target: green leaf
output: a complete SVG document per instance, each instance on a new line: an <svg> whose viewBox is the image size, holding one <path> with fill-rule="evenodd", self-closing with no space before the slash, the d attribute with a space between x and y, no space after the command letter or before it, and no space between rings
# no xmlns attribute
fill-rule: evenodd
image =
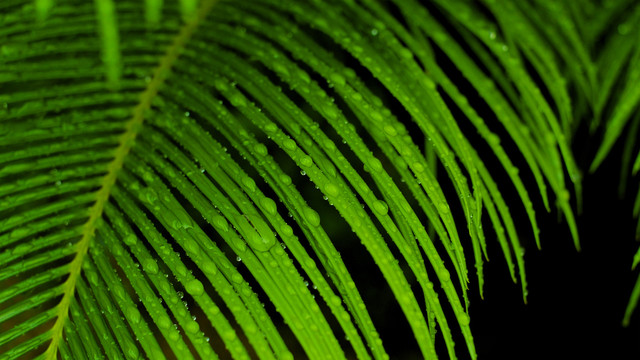
<svg viewBox="0 0 640 360"><path fill-rule="evenodd" d="M0 290L0 352L3 358L174 358L389 359L372 312L371 297L355 270L358 263L369 264L381 291L389 293L405 317L396 324L410 327L423 358L477 356L470 324L469 283L483 295L483 267L496 240L514 283L520 281L525 302L528 295L523 256L526 242L542 243L536 212L555 201L580 249L574 209L581 206L581 172L570 148L577 129L591 112L608 123L594 167L604 158L640 102L637 81L638 46L625 39L627 28L612 37L595 63L591 56L595 43L625 6L612 6L602 16L590 1L506 1L332 1L98 0L94 2L9 0L0 3ZM467 274L471 256L477 273L473 279ZM625 163L628 167L635 145L629 145ZM632 24L638 11L624 15ZM465 350L453 342L463 338ZM584 25L591 20L598 31Z"/></svg>

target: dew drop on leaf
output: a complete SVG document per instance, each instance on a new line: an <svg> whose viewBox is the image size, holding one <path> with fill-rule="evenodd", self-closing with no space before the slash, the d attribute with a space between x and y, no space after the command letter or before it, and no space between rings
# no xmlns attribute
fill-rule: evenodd
<svg viewBox="0 0 640 360"><path fill-rule="evenodd" d="M22 243L18 245L11 251L12 254L16 256L20 256L23 254L27 253L32 247L32 245L27 243ZM15 229L11 234L11 237L14 237L14 232L19 229ZM27 229L21 228L25 231Z"/></svg>
<svg viewBox="0 0 640 360"><path fill-rule="evenodd" d="M266 252L275 244L276 240L272 230L260 216L252 215L248 215L246 216L253 226L254 227L245 230L247 242L252 249L262 252Z"/></svg>
<svg viewBox="0 0 640 360"><path fill-rule="evenodd" d="M391 125L385 125L383 128L384 131L387 135L392 137L397 135L397 132L395 128Z"/></svg>
<svg viewBox="0 0 640 360"><path fill-rule="evenodd" d="M198 296L202 294L204 292L204 288L202 283L199 280L195 279L190 279L185 286L186 291L190 294L194 296Z"/></svg>
<svg viewBox="0 0 640 360"><path fill-rule="evenodd" d="M248 177L243 177L242 182L243 184L249 192L255 192L256 190L256 185L254 180L253 179L253 178L246 176Z"/></svg>
<svg viewBox="0 0 640 360"><path fill-rule="evenodd" d="M225 340L230 341L234 340L236 338L236 334L234 330L226 330L222 335L222 336Z"/></svg>
<svg viewBox="0 0 640 360"><path fill-rule="evenodd" d="M232 105L236 107L243 107L247 105L247 103L245 99L241 94L237 93L233 95L229 98L229 99Z"/></svg>
<svg viewBox="0 0 640 360"><path fill-rule="evenodd" d="M238 252L243 253L245 252L247 248L246 244L244 240L238 237L237 237L232 240L233 245L234 245Z"/></svg>
<svg viewBox="0 0 640 360"><path fill-rule="evenodd" d="M99 284L98 277L96 273L94 272L86 272L86 275L90 283L96 286Z"/></svg>
<svg viewBox="0 0 640 360"><path fill-rule="evenodd" d="M388 206L384 201L380 200L375 200L373 204L373 209L378 213L381 215L386 215L388 212Z"/></svg>
<svg viewBox="0 0 640 360"><path fill-rule="evenodd" d="M280 181L285 185L289 185L293 182L292 181L291 177L285 174L280 176Z"/></svg>
<svg viewBox="0 0 640 360"><path fill-rule="evenodd" d="M378 158L374 157L372 157L369 162L369 169L370 171L375 173L380 172L383 170L382 164Z"/></svg>
<svg viewBox="0 0 640 360"><path fill-rule="evenodd" d="M342 86L345 85L346 81L343 75L342 75L338 73L334 73L330 75L330 79L334 84Z"/></svg>
<svg viewBox="0 0 640 360"><path fill-rule="evenodd" d="M137 242L137 236L133 234L130 234L126 236L125 237L123 240L126 245L132 246L136 244Z"/></svg>
<svg viewBox="0 0 640 360"><path fill-rule="evenodd" d="M152 204L156 202L158 198L158 196L154 189L148 188L144 191L144 200L149 203Z"/></svg>
<svg viewBox="0 0 640 360"><path fill-rule="evenodd" d="M196 321L192 320L193 321L190 321L186 324L185 329L186 331L191 333L194 334L198 332L200 328L199 327L198 323Z"/></svg>
<svg viewBox="0 0 640 360"><path fill-rule="evenodd" d="M138 359L139 355L139 351L137 347L133 344L129 342L127 342L126 345L127 350L126 352L127 358L132 359Z"/></svg>
<svg viewBox="0 0 640 360"><path fill-rule="evenodd" d="M133 306L128 306L126 310L127 316L130 321L134 324L138 324L140 322L141 316L141 315L137 307Z"/></svg>
<svg viewBox="0 0 640 360"><path fill-rule="evenodd" d="M297 72L298 76L302 82L306 83L304 84L309 84L311 83L311 79L309 75L306 71L300 70L298 71Z"/></svg>
<svg viewBox="0 0 640 360"><path fill-rule="evenodd" d="M254 152L259 156L266 156L268 153L267 147L263 144L261 143L257 143L259 144L254 145Z"/></svg>
<svg viewBox="0 0 640 360"><path fill-rule="evenodd" d="M327 183L324 189L326 194L330 196L334 197L338 196L339 193L339 189L335 184L331 183Z"/></svg>
<svg viewBox="0 0 640 360"><path fill-rule="evenodd" d="M237 284L241 284L243 280L242 276L238 273L237 272L233 274L231 278L232 281Z"/></svg>
<svg viewBox="0 0 640 360"><path fill-rule="evenodd" d="M442 282L446 282L450 281L450 274L448 270L444 268L440 268L438 272L439 278Z"/></svg>
<svg viewBox="0 0 640 360"><path fill-rule="evenodd" d="M463 314L460 314L458 319L461 326L468 326L470 323L470 317L465 313L461 313Z"/></svg>
<svg viewBox="0 0 640 360"><path fill-rule="evenodd" d="M342 302L342 301L339 296L333 295L335 296L331 296L330 301L334 306L340 306Z"/></svg>
<svg viewBox="0 0 640 360"><path fill-rule="evenodd" d="M324 106L323 108L325 115L328 119L337 119L339 115L339 111L333 106L328 104L329 105Z"/></svg>
<svg viewBox="0 0 640 360"><path fill-rule="evenodd" d="M170 340L175 342L179 340L180 336L179 332L176 330L172 331L171 332L169 335Z"/></svg>
<svg viewBox="0 0 640 360"><path fill-rule="evenodd" d="M318 213L313 209L307 206L303 210L303 214L308 223L312 226L316 227L320 225L320 218Z"/></svg>
<svg viewBox="0 0 640 360"><path fill-rule="evenodd" d="M283 224L280 229L283 235L285 236L289 236L293 235L293 231L292 227L287 224Z"/></svg>
<svg viewBox="0 0 640 360"><path fill-rule="evenodd" d="M217 268L215 264L211 261L207 260L202 264L202 270L207 274L211 275L215 275L217 272Z"/></svg>
<svg viewBox="0 0 640 360"><path fill-rule="evenodd" d="M441 212L445 214L449 213L449 205L443 202L441 203L440 203L438 207L440 211Z"/></svg>
<svg viewBox="0 0 640 360"><path fill-rule="evenodd" d="M212 225L218 230L222 232L228 232L229 228L226 218L220 215L215 215L212 219Z"/></svg>
<svg viewBox="0 0 640 360"><path fill-rule="evenodd" d="M295 141L291 139L287 139L283 141L283 145L286 150L294 151L297 147L297 145Z"/></svg>
<svg viewBox="0 0 640 360"><path fill-rule="evenodd" d="M157 323L158 327L162 329L169 329L172 324L172 323L169 317L165 315L163 315L158 318Z"/></svg>
<svg viewBox="0 0 640 360"><path fill-rule="evenodd" d="M179 275L184 276L188 275L187 274L187 269L184 265L184 264L181 263L176 266L176 271Z"/></svg>
<svg viewBox="0 0 640 360"><path fill-rule="evenodd" d="M399 52L400 52L400 56L406 59L411 59L413 58L413 54L409 49L405 48L401 48Z"/></svg>
<svg viewBox="0 0 640 360"><path fill-rule="evenodd" d="M299 161L301 166L306 167L310 167L313 163L313 161L310 156L306 155L304 155L300 157Z"/></svg>
<svg viewBox="0 0 640 360"><path fill-rule="evenodd" d="M260 202L262 206L269 215L276 215L277 211L277 206L274 200L268 197L265 197L260 200Z"/></svg>

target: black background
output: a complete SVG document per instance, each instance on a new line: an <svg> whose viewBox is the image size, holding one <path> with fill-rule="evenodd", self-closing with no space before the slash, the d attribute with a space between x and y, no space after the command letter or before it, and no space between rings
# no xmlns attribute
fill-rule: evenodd
<svg viewBox="0 0 640 360"><path fill-rule="evenodd" d="M631 269L633 257L640 244L634 240L637 221L632 215L634 198L638 190L638 180L630 178L626 196L619 196L621 144L617 144L609 157L594 174L584 174L583 184L584 204L582 213L577 217L581 246L580 253L575 249L568 226L564 220L559 220L555 208L548 214L541 208L537 208L542 250L538 250L532 241L526 241L525 263L528 285L528 303L524 305L520 285L511 281L506 264L494 239L487 235L490 262L485 263L485 278L484 299L480 298L471 258L469 257L471 327L479 359L640 359L640 310L634 313L630 326L626 328L621 324L630 295L640 271ZM391 359L423 359L413 336L400 309L394 304L392 296L384 296L381 291L369 296L364 289L363 296L370 305L373 317ZM578 132L577 138L583 143L574 144L580 168L587 169L599 142L594 137ZM469 359L465 344L458 328L451 324L458 359ZM441 358L448 359L442 336L437 336L436 347ZM526 225L526 219L516 218L516 222ZM446 302L441 294L441 301Z"/></svg>

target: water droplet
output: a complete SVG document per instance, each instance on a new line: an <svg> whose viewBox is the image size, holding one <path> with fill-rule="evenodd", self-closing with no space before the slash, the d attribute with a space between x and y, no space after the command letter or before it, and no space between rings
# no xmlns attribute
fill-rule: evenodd
<svg viewBox="0 0 640 360"><path fill-rule="evenodd" d="M413 54L410 50L406 48L402 48L401 50L400 48L400 56L406 59L411 59L413 58Z"/></svg>
<svg viewBox="0 0 640 360"><path fill-rule="evenodd" d="M276 215L277 211L277 206L274 200L270 198L266 197L263 197L260 202L262 206L268 214L272 215Z"/></svg>
<svg viewBox="0 0 640 360"><path fill-rule="evenodd" d="M371 157L371 158L368 164L370 172L372 172L377 173L382 171L383 169L382 164L379 159L375 157Z"/></svg>
<svg viewBox="0 0 640 360"><path fill-rule="evenodd" d="M256 184L253 178L247 176L242 179L242 182L243 184L249 192L255 192L256 190Z"/></svg>
<svg viewBox="0 0 640 360"><path fill-rule="evenodd" d="M287 77L291 76L286 66L279 62L273 62L273 70Z"/></svg>
<svg viewBox="0 0 640 360"><path fill-rule="evenodd" d="M150 274L157 274L159 270L159 269L158 265L156 261L152 259L146 259L144 262L143 267L145 271L146 272Z"/></svg>
<svg viewBox="0 0 640 360"><path fill-rule="evenodd" d="M438 207L440 211L441 212L445 214L449 213L450 210L448 204L444 202L443 202L439 204Z"/></svg>
<svg viewBox="0 0 640 360"><path fill-rule="evenodd" d="M283 145L286 150L294 151L297 147L297 145L295 141L291 139L287 139L283 141Z"/></svg>
<svg viewBox="0 0 640 360"><path fill-rule="evenodd" d="M225 232L229 231L229 226L227 221L226 218L220 215L217 215L213 217L212 221L212 225L220 231Z"/></svg>
<svg viewBox="0 0 640 360"><path fill-rule="evenodd" d="M309 225L316 227L320 225L320 218L317 212L308 206L303 209L303 214Z"/></svg>
<svg viewBox="0 0 640 360"><path fill-rule="evenodd" d="M331 104L328 104L323 107L325 114L325 116L329 119L337 119L339 115L339 111L336 107Z"/></svg>
<svg viewBox="0 0 640 360"><path fill-rule="evenodd" d="M137 347L132 343L127 341L125 344L125 346L127 349L126 354L129 359L138 359L139 357L139 351Z"/></svg>
<svg viewBox="0 0 640 360"><path fill-rule="evenodd" d="M330 196L334 197L338 196L339 192L340 192L338 186L332 183L327 183L329 184L326 184L324 189L326 194Z"/></svg>
<svg viewBox="0 0 640 360"><path fill-rule="evenodd" d="M15 239L24 237L26 235L30 232L28 228L24 227L19 227L11 231L10 236L11 239ZM19 245L14 251L14 252L19 250L16 250L21 247ZM21 248L26 250L28 250L23 247Z"/></svg>
<svg viewBox="0 0 640 360"><path fill-rule="evenodd" d="M168 316L164 315L162 315L158 318L157 323L158 327L162 329L169 329L172 324L171 320Z"/></svg>
<svg viewBox="0 0 640 360"><path fill-rule="evenodd" d="M280 229L283 236L289 236L293 235L293 231L292 227L287 224L283 224Z"/></svg>
<svg viewBox="0 0 640 360"><path fill-rule="evenodd" d="M126 313L128 318L131 322L133 324L137 324L140 322L141 316L140 312L138 311L137 307L133 306L128 306L126 310Z"/></svg>
<svg viewBox="0 0 640 360"><path fill-rule="evenodd" d="M438 272L439 278L442 282L446 282L450 281L450 274L448 270L444 268L441 268Z"/></svg>
<svg viewBox="0 0 640 360"><path fill-rule="evenodd" d="M152 204L156 202L158 198L158 196L154 189L148 188L144 191L144 200L149 203Z"/></svg>
<svg viewBox="0 0 640 360"><path fill-rule="evenodd" d="M617 29L619 34L621 35L625 35L629 33L632 29L632 27L631 23L623 23L625 24L620 24Z"/></svg>
<svg viewBox="0 0 640 360"><path fill-rule="evenodd" d="M311 83L311 79L307 72L303 71L304 70L299 70L297 73L300 80L306 84L310 84Z"/></svg>
<svg viewBox="0 0 640 360"><path fill-rule="evenodd" d="M373 204L373 209L381 215L386 215L388 212L388 206L384 201L380 200L375 200Z"/></svg>
<svg viewBox="0 0 640 360"><path fill-rule="evenodd" d="M491 134L489 135L487 140L490 145L495 146L499 145L500 143L500 137L495 134Z"/></svg>
<svg viewBox="0 0 640 360"><path fill-rule="evenodd" d="M230 341L234 340L236 338L236 334L234 330L226 330L222 335L222 336L225 340Z"/></svg>
<svg viewBox="0 0 640 360"><path fill-rule="evenodd" d="M190 294L194 296L196 296L200 295L204 292L204 288L202 283L199 280L195 279L190 279L185 286L186 291Z"/></svg>
<svg viewBox="0 0 640 360"><path fill-rule="evenodd" d="M397 132L395 128L391 125L385 125L383 128L384 132L389 136L396 136L397 134Z"/></svg>
<svg viewBox="0 0 640 360"><path fill-rule="evenodd" d="M264 130L266 133L272 134L275 133L278 129L277 125L273 123L268 123L269 124L265 125Z"/></svg>
<svg viewBox="0 0 640 360"><path fill-rule="evenodd" d="M175 342L179 340L180 336L179 332L176 330L174 331L172 331L169 335L170 340Z"/></svg>
<svg viewBox="0 0 640 360"><path fill-rule="evenodd" d="M258 144L254 145L254 152L259 156L266 156L268 153L267 147L264 144L260 143L256 143Z"/></svg>
<svg viewBox="0 0 640 360"><path fill-rule="evenodd" d="M289 185L293 182L292 181L291 177L285 174L284 174L280 176L280 181L285 185Z"/></svg>
<svg viewBox="0 0 640 360"><path fill-rule="evenodd" d="M217 268L215 264L211 261L207 260L203 263L202 268L203 272L210 275L215 275L217 272Z"/></svg>
<svg viewBox="0 0 640 360"><path fill-rule="evenodd" d="M379 32L378 31L376 28L372 28L370 32L372 36L377 36Z"/></svg>
<svg viewBox="0 0 640 360"><path fill-rule="evenodd" d="M299 161L301 166L306 167L310 167L312 164L313 166L313 161L310 156L306 155L304 155L300 157Z"/></svg>
<svg viewBox="0 0 640 360"><path fill-rule="evenodd" d="M470 317L465 313L463 313L459 315L458 320L461 326L468 326L470 323Z"/></svg>
<svg viewBox="0 0 640 360"><path fill-rule="evenodd" d="M236 107L243 107L247 105L247 103L245 97L239 93L234 93L229 99L232 105Z"/></svg>
<svg viewBox="0 0 640 360"><path fill-rule="evenodd" d="M176 272L181 276L186 276L187 274L187 268L183 265L185 264L179 263L176 267Z"/></svg>
<svg viewBox="0 0 640 360"><path fill-rule="evenodd" d="M185 327L185 330L190 333L195 334L199 331L199 324L195 321L188 321Z"/></svg>
<svg viewBox="0 0 640 360"><path fill-rule="evenodd" d="M346 82L345 77L338 73L334 73L330 75L330 79L334 84L342 86L345 85Z"/></svg>
<svg viewBox="0 0 640 360"><path fill-rule="evenodd" d="M127 245L132 246L136 244L137 242L137 236L133 234L130 234L124 237L123 242Z"/></svg>

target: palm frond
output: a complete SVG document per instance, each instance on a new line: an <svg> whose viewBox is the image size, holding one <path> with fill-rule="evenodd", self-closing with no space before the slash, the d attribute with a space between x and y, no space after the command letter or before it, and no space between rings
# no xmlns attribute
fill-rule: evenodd
<svg viewBox="0 0 640 360"><path fill-rule="evenodd" d="M598 91L598 76L608 79L619 76L622 64L601 75L589 58L590 41L598 36L575 20L593 11L570 2L434 1L424 5L414 1L190 1L6 1L0 3L0 105L0 351L4 357L77 358L292 358L300 350L311 359L389 358L349 261L343 260L346 247L354 247L360 262L374 262L381 288L394 294L424 358L436 359L436 341L444 341L449 358L457 358L453 339L459 332L472 359L477 356L469 324L469 259L472 255L481 295L488 240L497 239L514 282L519 279L526 302L523 232L514 216L527 217L533 241L540 245L535 202L550 210L549 187L579 246L569 186L580 204L581 175L570 148L578 114L604 111L611 95ZM640 99L630 84L617 98L624 106L615 109L602 149L603 154ZM638 53L613 46L602 55L602 62L620 52ZM548 22L551 13L562 14L562 20Z"/></svg>

